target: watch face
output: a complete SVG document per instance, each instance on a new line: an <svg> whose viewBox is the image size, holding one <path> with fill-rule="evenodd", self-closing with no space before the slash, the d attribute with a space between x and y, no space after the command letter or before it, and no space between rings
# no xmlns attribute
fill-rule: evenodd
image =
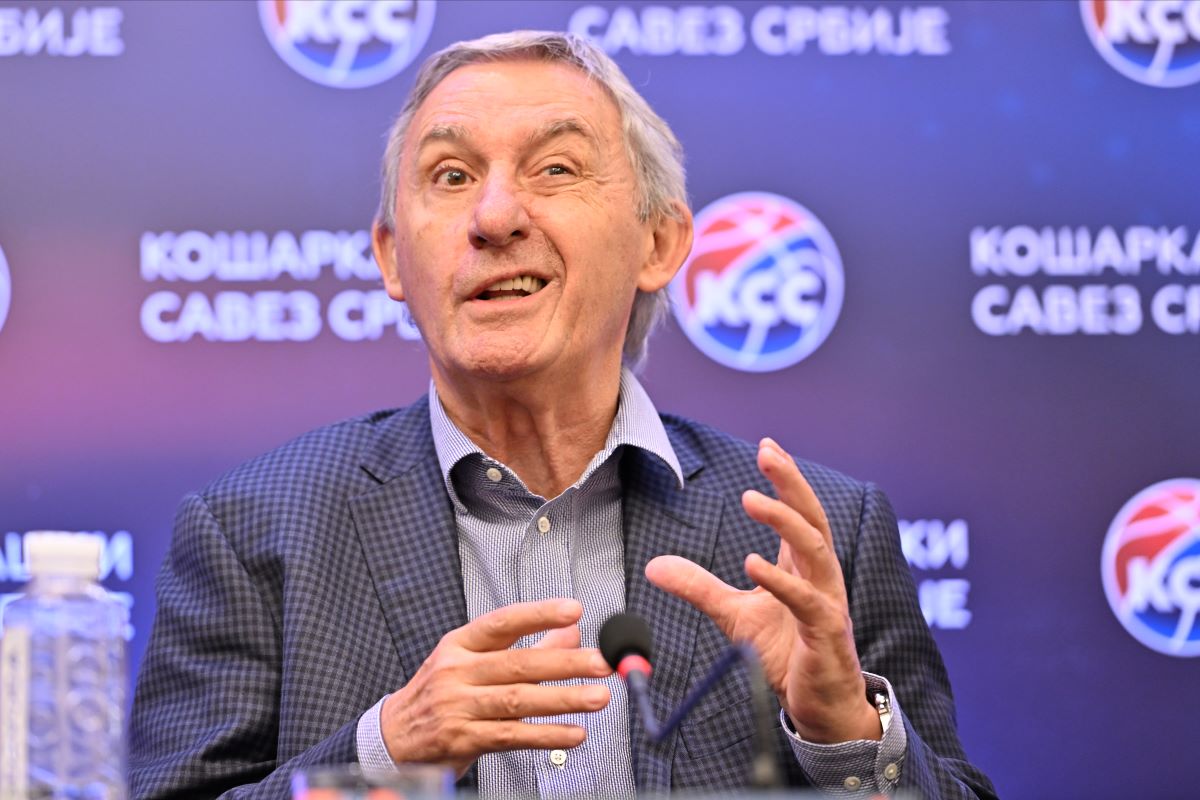
<svg viewBox="0 0 1200 800"><path fill-rule="evenodd" d="M878 712L880 717L883 733L887 732L892 716L892 712L890 699L887 694L876 692L871 699L873 704Z"/></svg>

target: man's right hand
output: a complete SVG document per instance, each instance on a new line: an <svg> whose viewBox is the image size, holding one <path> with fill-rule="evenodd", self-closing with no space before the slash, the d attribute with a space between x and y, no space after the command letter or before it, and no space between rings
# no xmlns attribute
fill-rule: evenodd
<svg viewBox="0 0 1200 800"><path fill-rule="evenodd" d="M583 609L576 600L556 599L502 607L446 634L410 681L386 699L381 712L381 733L391 759L396 762L441 763L453 767L460 778L483 753L527 749L567 749L583 743L587 733L581 726L522 722L523 718L596 711L609 703L609 690L605 685L543 686L541 682L605 677L612 672L597 649L579 649L576 626ZM540 647L510 649L522 636L549 630Z"/></svg>

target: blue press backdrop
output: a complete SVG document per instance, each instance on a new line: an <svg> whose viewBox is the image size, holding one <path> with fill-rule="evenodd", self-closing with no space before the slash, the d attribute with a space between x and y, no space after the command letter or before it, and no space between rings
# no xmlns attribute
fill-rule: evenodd
<svg viewBox="0 0 1200 800"><path fill-rule="evenodd" d="M904 542L958 696L961 732L969 753L1013 797L1185 797L1194 794L1195 728L1200 702L1192 625L1200 603L1197 482L1183 482L1147 503L1178 522L1152 549L1102 553L1109 528L1125 528L1121 508L1144 489L1173 478L1200 478L1195 413L1200 329L1200 8L1075 2L764 3L398 2L372 13L362 2L341 9L241 2L0 3L0 591L17 591L20 533L43 528L102 531L110 539L106 584L132 602L134 668L154 617L153 578L170 537L174 509L182 495L237 463L319 424L369 410L405 404L426 389L426 360L391 304L381 303L363 240L375 207L384 131L411 87L415 61L456 40L514 28L574 29L601 39L688 150L689 191L696 210L743 191L773 193L803 206L829 231L844 280L844 300L824 342L794 366L756 373L727 368L694 346L674 322L655 339L644 380L659 407L710 422L749 440L770 434L798 454L883 485L903 520ZM1119 622L1103 586L1104 571L1160 631L1138 639ZM339 74L337 48L380 13L376 35ZM320 84L370 75L372 60L395 75L359 89ZM284 274L252 274L269 261Z"/></svg>

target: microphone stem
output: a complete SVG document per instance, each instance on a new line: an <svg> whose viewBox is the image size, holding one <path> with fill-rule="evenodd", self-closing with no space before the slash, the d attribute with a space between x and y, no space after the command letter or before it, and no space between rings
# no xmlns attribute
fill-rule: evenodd
<svg viewBox="0 0 1200 800"><path fill-rule="evenodd" d="M755 724L754 745L755 756L751 768L751 787L769 790L781 788L784 784L782 774L774 752L777 727L782 723L774 713L773 697L757 655L748 644L743 643L738 646L744 653L751 692L751 698Z"/></svg>
<svg viewBox="0 0 1200 800"><path fill-rule="evenodd" d="M649 677L642 671L631 671L626 679L636 701L643 725L652 743L661 743L682 721L738 660L745 661L751 690L751 704L754 711L754 725L755 755L752 767L751 784L757 788L775 788L782 785L780 773L773 754L774 726L771 697L756 652L747 643L739 643L727 649L700 683L691 691L665 723L659 723L652 706L649 693Z"/></svg>
<svg viewBox="0 0 1200 800"><path fill-rule="evenodd" d="M728 671L737 661L745 661L750 683L750 704L754 712L754 725L755 755L750 767L750 785L757 789L773 789L782 786L779 765L774 762L774 718L767 681L762 674L762 664L758 663L758 653L748 644L741 642L727 649L700 683L691 691L666 722L660 724L650 703L649 676L637 670L628 674L630 692L637 701L637 709L642 716L642 726L653 743L658 744L667 737Z"/></svg>
<svg viewBox="0 0 1200 800"><path fill-rule="evenodd" d="M652 707L648 687L648 676L642 671L631 671L628 675L627 682L634 697L642 720L643 726L653 743L661 742L665 735Z"/></svg>
<svg viewBox="0 0 1200 800"><path fill-rule="evenodd" d="M654 719L654 726L660 729L657 733L651 732L649 723L652 717L647 717L647 729L654 743L659 743L665 739L712 689L737 661L746 657L748 653L743 651L745 644L728 649L712 667L704 678L687 696L662 726ZM644 704L639 701L639 709L653 715L648 696ZM755 658L753 651L749 651L749 657Z"/></svg>
<svg viewBox="0 0 1200 800"><path fill-rule="evenodd" d="M625 674L625 682L642 718L642 726L653 745L661 744L729 670L737 661L746 661L746 677L750 685L750 699L751 713L754 718L754 733L752 737L754 752L750 765L750 787L757 789L777 789L782 787L782 776L775 758L775 742L780 722L774 713L774 705L771 692L754 648L744 642L739 642L726 649L719 659L664 723L660 723L650 699L650 675L635 667Z"/></svg>

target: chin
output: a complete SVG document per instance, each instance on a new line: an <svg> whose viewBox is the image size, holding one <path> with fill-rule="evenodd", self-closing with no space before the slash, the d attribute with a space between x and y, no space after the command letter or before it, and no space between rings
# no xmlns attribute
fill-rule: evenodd
<svg viewBox="0 0 1200 800"><path fill-rule="evenodd" d="M454 360L458 371L467 375L493 381L506 381L519 379L537 372L543 360L535 357L534 348L520 349L512 347L489 346Z"/></svg>

